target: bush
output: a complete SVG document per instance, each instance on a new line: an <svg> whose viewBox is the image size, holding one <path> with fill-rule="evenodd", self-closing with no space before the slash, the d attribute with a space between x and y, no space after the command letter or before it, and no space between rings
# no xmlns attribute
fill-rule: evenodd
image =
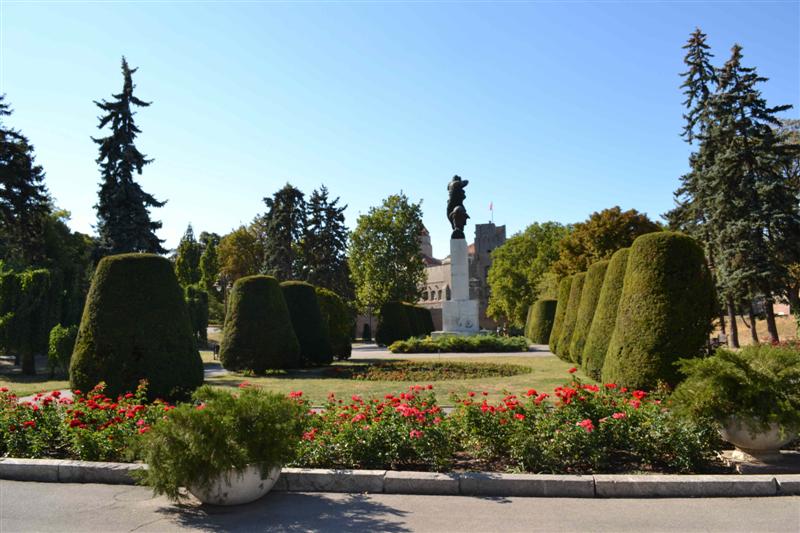
<svg viewBox="0 0 800 533"><path fill-rule="evenodd" d="M78 330L77 325L65 327L60 324L58 324L52 328L49 337L49 341L48 358L51 376L57 371L68 373L69 371L70 361L74 348Z"/></svg>
<svg viewBox="0 0 800 533"><path fill-rule="evenodd" d="M664 407L664 397L620 388L612 384L601 387L575 381L555 389L556 403L546 401L549 395L531 389L522 397L508 395L498 404L476 399L473 392L463 399L455 398L457 408L450 416L462 440L461 446L468 456L482 459L491 464L502 461L517 469L534 472L582 474L587 473L652 470L683 473L696 472L709 466L719 448L720 440L718 434L704 419L694 420L681 417Z"/></svg>
<svg viewBox="0 0 800 533"><path fill-rule="evenodd" d="M624 248L614 253L608 265L592 322L587 337L581 360L584 371L594 379L599 380L606 354L614 329L630 248Z"/></svg>
<svg viewBox="0 0 800 533"><path fill-rule="evenodd" d="M435 338L427 337L396 341L389 346L389 350L393 353L455 353L528 352L528 341L523 337L502 337L491 335L462 336L458 335L443 335Z"/></svg>
<svg viewBox="0 0 800 533"><path fill-rule="evenodd" d="M352 348L351 334L355 318L351 308L347 304L338 294L326 288L315 287L321 313L329 331L333 356L339 359L347 359L351 356Z"/></svg>
<svg viewBox="0 0 800 533"><path fill-rule="evenodd" d="M198 285L190 285L185 288L185 298L190 320L194 334L199 346L207 346L207 330L209 318L209 294Z"/></svg>
<svg viewBox="0 0 800 533"><path fill-rule="evenodd" d="M367 381L394 381L425 382L500 377L507 377L529 373L533 370L527 366L508 364L462 362L454 361L407 361L390 361L360 365L349 365L345 371L336 373L337 377L349 377L353 379Z"/></svg>
<svg viewBox="0 0 800 533"><path fill-rule="evenodd" d="M605 260L594 263L590 266L587 272L580 302L578 309L574 332L571 338L569 352L574 363L582 363L582 356L585 346L586 341L596 310L597 305L609 262Z"/></svg>
<svg viewBox="0 0 800 533"><path fill-rule="evenodd" d="M260 374L269 369L296 368L300 366L300 347L281 288L274 277L258 275L240 278L234 284L228 298L228 309L220 351L220 360L225 369L237 371L248 370Z"/></svg>
<svg viewBox="0 0 800 533"><path fill-rule="evenodd" d="M675 232L658 232L638 237L631 247L616 323L602 371L603 380L631 387L654 388L660 380L674 386L679 380L679 373L674 363L679 359L700 356L707 343L714 310L714 290L702 248L690 237Z"/></svg>
<svg viewBox="0 0 800 533"><path fill-rule="evenodd" d="M313 285L299 281L288 281L280 284L286 302L297 339L300 345L301 358L305 365L326 365L332 363L333 355L328 327L322 315L315 290Z"/></svg>
<svg viewBox="0 0 800 533"><path fill-rule="evenodd" d="M390 301L383 304L380 309L378 325L376 329L375 339L377 344L388 346L396 341L408 339L414 335L408 314L403 303L394 301Z"/></svg>
<svg viewBox="0 0 800 533"><path fill-rule="evenodd" d="M558 287L558 294L556 311L549 341L549 346L550 350L553 354L557 354L558 350L558 341L566 313L573 276L569 276L561 280Z"/></svg>
<svg viewBox="0 0 800 533"><path fill-rule="evenodd" d="M709 417L724 425L732 415L754 432L766 431L771 423L778 424L782 431L792 433L800 429L800 348L787 346L754 345L742 348L738 353L721 348L709 358L681 360L680 369L687 377L677 388L674 396L677 405L691 417Z"/></svg>
<svg viewBox="0 0 800 533"><path fill-rule="evenodd" d="M526 328L525 335L533 344L548 344L556 315L557 301L549 298L544 300L539 300L530 306L528 322Z"/></svg>
<svg viewBox="0 0 800 533"><path fill-rule="evenodd" d="M364 323L362 330L362 340L364 341L368 341L372 340L372 337L370 325L368 323Z"/></svg>
<svg viewBox="0 0 800 533"><path fill-rule="evenodd" d="M134 253L109 256L102 259L96 269L89 292L70 365L70 381L72 388L87 390L102 382L106 382L108 393L114 395L135 389L141 379L149 381L148 393L151 397L172 398L186 397L203 382L203 365L195 343L187 309L171 263L166 259L155 255Z"/></svg>
<svg viewBox="0 0 800 533"><path fill-rule="evenodd" d="M574 274L570 289L570 293L564 318L560 331L556 355L565 361L576 362L570 351L570 343L575 330L577 319L578 311L586 276L586 272Z"/></svg>
<svg viewBox="0 0 800 533"><path fill-rule="evenodd" d="M264 477L273 466L281 466L293 458L302 434L304 411L298 403L276 393L263 391L255 387L243 387L236 394L206 386L199 389L194 396L199 405L182 404L168 413L165 420L154 425L141 441L143 457L149 468L140 472L141 479L153 488L155 494L164 494L172 500L180 500L179 488L191 485L208 489L218 476L226 474L231 470L242 470L253 464L261 466Z"/></svg>
<svg viewBox="0 0 800 533"><path fill-rule="evenodd" d="M308 426L298 451L295 465L310 468L424 469L445 470L452 464L455 448L450 423L438 405L430 387L412 386L409 392L370 400L354 394L347 404L331 395L323 411L312 413L308 418Z"/></svg>
<svg viewBox="0 0 800 533"><path fill-rule="evenodd" d="M434 330L433 319L430 311L426 308L408 303L404 303L402 304L406 313L411 330L411 336L416 337L429 336Z"/></svg>

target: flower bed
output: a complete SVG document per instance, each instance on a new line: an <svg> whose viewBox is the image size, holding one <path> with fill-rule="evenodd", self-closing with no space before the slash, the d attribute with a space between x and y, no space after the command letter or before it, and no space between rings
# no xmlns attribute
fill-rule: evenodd
<svg viewBox="0 0 800 533"><path fill-rule="evenodd" d="M453 361L390 361L364 365L353 365L332 367L331 374L337 377L349 377L353 379L369 381L401 381L424 382L465 379L513 376L532 372L530 368L521 365L488 363L477 363Z"/></svg>
<svg viewBox="0 0 800 533"><path fill-rule="evenodd" d="M501 402L489 402L483 392L471 392L456 401L456 409L445 415L431 386L414 385L406 392L368 399L355 395L347 399L331 396L323 410L312 409L299 391L288 395L302 407L303 435L291 464L300 467L441 470L485 470L571 473L656 471L661 472L704 472L714 465L714 458L721 443L711 421L681 417L668 408L669 399L663 394L624 390L612 384L602 386L582 384L577 378L547 394L531 389L519 395L508 394ZM145 403L144 385L136 393L112 399L103 395L100 387L86 394L77 394L73 402L59 397L57 393L39 395L35 402L19 404L9 392L3 392L0 416L3 455L22 457L49 457L94 460L133 460L142 457L136 446L151 426L170 416L174 407L163 402Z"/></svg>
<svg viewBox="0 0 800 533"><path fill-rule="evenodd" d="M387 348L393 353L473 353L512 352L528 352L528 341L523 337L503 337L492 335L461 336L455 335L445 335L437 338L427 337L420 338L416 337L406 340L396 341Z"/></svg>

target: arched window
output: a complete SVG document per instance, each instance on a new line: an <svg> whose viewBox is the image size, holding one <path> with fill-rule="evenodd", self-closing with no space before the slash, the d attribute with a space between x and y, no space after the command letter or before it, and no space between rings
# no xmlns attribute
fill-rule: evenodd
<svg viewBox="0 0 800 533"><path fill-rule="evenodd" d="M441 300L442 298L442 290L439 290L438 293L438 300Z"/></svg>

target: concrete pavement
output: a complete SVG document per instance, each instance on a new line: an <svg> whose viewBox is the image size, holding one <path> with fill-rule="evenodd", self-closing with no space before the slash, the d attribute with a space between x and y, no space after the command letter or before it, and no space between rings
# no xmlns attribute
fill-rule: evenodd
<svg viewBox="0 0 800 533"><path fill-rule="evenodd" d="M527 352L509 352L503 353L499 352L475 353L407 354L393 354L385 347L380 347L372 343L354 343L352 353L351 360L373 359L401 359L428 358L440 356L450 358L479 358L496 356L499 357L546 357L553 356L547 345L532 345Z"/></svg>
<svg viewBox="0 0 800 533"><path fill-rule="evenodd" d="M183 530L212 531L377 531L400 532L501 531L505 533L520 531L657 531L800 532L800 497L680 499L617 499L491 498L381 494L273 493L258 501L244 506L225 508L200 506L196 502L177 506L160 497L154 498L148 488L89 484L53 484L29 482L0 481L0 531L7 533L22 531L174 531Z"/></svg>

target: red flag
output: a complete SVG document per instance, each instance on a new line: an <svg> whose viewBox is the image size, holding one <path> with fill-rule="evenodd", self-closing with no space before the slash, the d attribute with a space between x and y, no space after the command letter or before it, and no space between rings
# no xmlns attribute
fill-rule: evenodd
<svg viewBox="0 0 800 533"><path fill-rule="evenodd" d="M490 202L490 206L489 207L490 211L493 211L493 202Z"/></svg>

